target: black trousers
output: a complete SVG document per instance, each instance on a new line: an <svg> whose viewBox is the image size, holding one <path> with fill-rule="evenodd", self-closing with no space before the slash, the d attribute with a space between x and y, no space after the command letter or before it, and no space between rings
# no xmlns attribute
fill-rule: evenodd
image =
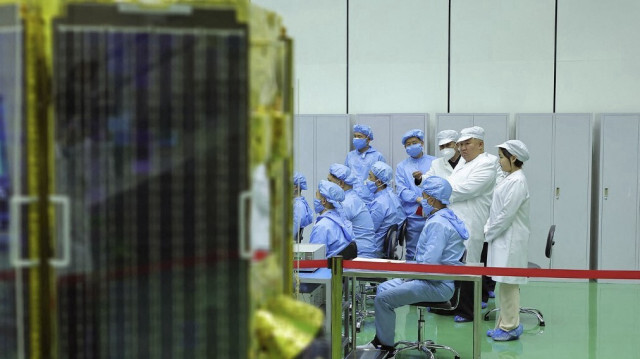
<svg viewBox="0 0 640 359"><path fill-rule="evenodd" d="M474 315L473 308L473 282L467 281L456 281L456 285L460 287L460 302L454 312L454 314L465 318L472 321ZM488 291L494 291L495 287L495 282L490 277L482 276L482 301L487 302L489 298ZM486 267L488 247L488 243L484 242L481 254L481 261Z"/></svg>

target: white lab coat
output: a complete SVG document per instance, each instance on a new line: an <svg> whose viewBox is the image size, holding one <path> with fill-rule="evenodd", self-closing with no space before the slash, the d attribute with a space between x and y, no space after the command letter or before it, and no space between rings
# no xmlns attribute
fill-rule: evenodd
<svg viewBox="0 0 640 359"><path fill-rule="evenodd" d="M488 154L482 153L468 164L462 157L448 179L452 187L452 191L449 208L464 222L471 237L464 243L467 247L467 263L479 263L484 239L484 227L489 216L489 209L496 180L495 162Z"/></svg>
<svg viewBox="0 0 640 359"><path fill-rule="evenodd" d="M485 234L486 240L489 244L488 251L488 266L497 267L511 267L526 268L528 264L528 243L530 234L529 205L529 192L526 177L521 169L510 174L500 183L496 185L490 210L490 215L485 227ZM494 281L511 284L523 284L527 282L527 277L493 276Z"/></svg>
<svg viewBox="0 0 640 359"><path fill-rule="evenodd" d="M444 157L439 157L431 162L431 166L429 170L423 175L422 179L423 181L427 178L431 176L436 176L441 177L446 179L452 174L453 168L448 161L443 158Z"/></svg>

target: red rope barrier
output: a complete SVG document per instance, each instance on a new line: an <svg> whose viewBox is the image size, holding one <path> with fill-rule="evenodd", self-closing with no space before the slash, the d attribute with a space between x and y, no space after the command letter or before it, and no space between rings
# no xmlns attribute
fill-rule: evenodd
<svg viewBox="0 0 640 359"><path fill-rule="evenodd" d="M454 266L408 263L371 262L363 261L343 261L343 269L355 269L400 272L414 272L440 274L476 275L495 276L514 276L536 278L560 278L583 279L640 279L640 271L618 270L582 270L560 269L514 268L482 267L472 266ZM299 268L319 268L327 266L327 260L307 260L303 261L299 261ZM294 261L294 268L298 267L297 261Z"/></svg>

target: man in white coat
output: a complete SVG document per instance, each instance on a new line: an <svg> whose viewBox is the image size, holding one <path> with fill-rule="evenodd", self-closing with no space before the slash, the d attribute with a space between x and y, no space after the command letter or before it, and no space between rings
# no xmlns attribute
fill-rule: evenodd
<svg viewBox="0 0 640 359"><path fill-rule="evenodd" d="M496 180L497 174L495 156L488 155L484 150L484 129L475 125L474 127L462 129L457 144L462 158L451 174L448 179L452 187L452 191L450 208L465 224L469 232L469 238L465 243L467 250L466 263L479 263L487 260L482 256L484 241L484 226L489 216L489 209ZM456 322L467 322L473 319L473 286L465 282L460 282L460 300L454 313ZM482 296L483 308L489 297L489 292L493 285L488 278L483 277Z"/></svg>
<svg viewBox="0 0 640 359"><path fill-rule="evenodd" d="M484 152L484 129L475 126L463 129L457 143L459 148L462 159L452 172L448 179L452 187L452 191L450 208L461 218L469 230L470 238L466 243L467 249L467 262L476 263L480 262L482 248L484 241L484 226L489 216L489 209L496 180L496 165L494 159Z"/></svg>

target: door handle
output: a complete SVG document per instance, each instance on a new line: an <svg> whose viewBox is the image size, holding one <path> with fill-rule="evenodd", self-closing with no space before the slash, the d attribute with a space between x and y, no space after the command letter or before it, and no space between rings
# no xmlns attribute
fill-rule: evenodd
<svg viewBox="0 0 640 359"><path fill-rule="evenodd" d="M23 259L20 255L20 246L22 238L21 231L21 207L25 204L30 204L35 202L39 199L35 196L29 196L13 195L10 200L10 237L9 241L10 251L10 257L11 265L16 268L26 268L33 267L39 264L39 260L35 259Z"/></svg>
<svg viewBox="0 0 640 359"><path fill-rule="evenodd" d="M607 188L605 188L604 191L604 200L607 200L608 198L608 193L609 189Z"/></svg>
<svg viewBox="0 0 640 359"><path fill-rule="evenodd" d="M62 222L62 257L58 259L53 258L49 259L49 264L54 267L59 268L69 267L71 259L71 249L70 226L70 208L68 196L60 195L49 195L49 201L55 205L60 205L63 211Z"/></svg>
<svg viewBox="0 0 640 359"><path fill-rule="evenodd" d="M560 188L558 187L556 187L555 192L555 198L558 199L559 199L560 193Z"/></svg>
<svg viewBox="0 0 640 359"><path fill-rule="evenodd" d="M246 228L246 206L247 200L251 197L252 191L244 191L239 194L238 198L238 202L239 234L239 253L241 259L253 259L253 249L249 248L249 244Z"/></svg>

